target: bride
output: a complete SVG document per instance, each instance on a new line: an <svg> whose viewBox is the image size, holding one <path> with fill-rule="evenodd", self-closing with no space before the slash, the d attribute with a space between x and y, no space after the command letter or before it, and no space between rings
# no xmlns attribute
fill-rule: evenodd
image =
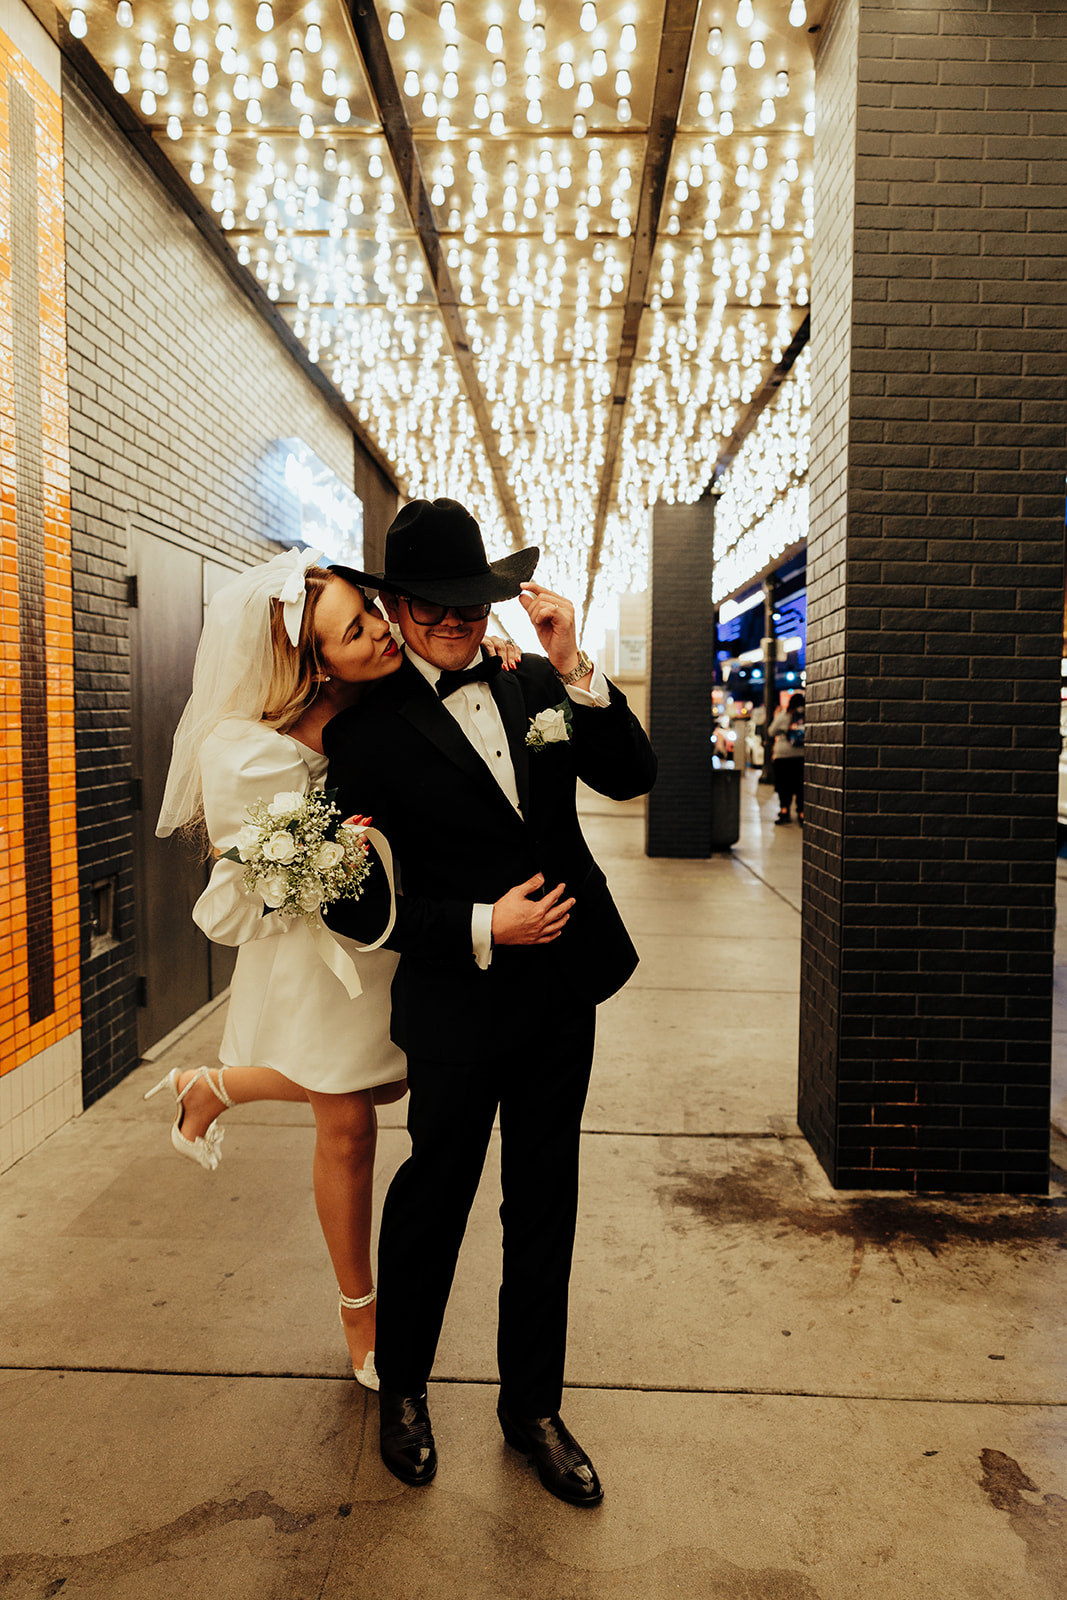
<svg viewBox="0 0 1067 1600"><path fill-rule="evenodd" d="M242 862L216 859L208 886L193 909L194 919L209 939L239 948L217 1068L173 1069L145 1098L169 1088L177 1101L170 1138L175 1150L211 1172L218 1165L223 1134L217 1119L225 1108L263 1100L309 1102L316 1122L313 1176L316 1209L340 1291L340 1314L356 1378L368 1388L378 1388L374 1365L374 1289L370 1253L372 1184L377 1127L375 1105L399 1099L406 1090L404 1056L389 1039L390 987L398 956L381 947L392 926L392 913L375 944L365 947L302 920L271 914L258 894L245 890ZM250 805L280 793L322 788L326 767L321 731L330 718L398 669L403 660L384 617L368 606L360 586L370 575L320 567L320 552L289 551L243 574L219 591L209 606L194 668L192 694L177 729L157 833L205 835L216 857L234 846ZM392 878L387 844L372 832L378 856L370 872Z"/></svg>

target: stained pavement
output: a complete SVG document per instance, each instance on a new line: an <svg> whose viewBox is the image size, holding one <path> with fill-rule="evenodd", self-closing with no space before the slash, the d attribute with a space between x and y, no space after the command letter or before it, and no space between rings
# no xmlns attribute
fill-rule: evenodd
<svg viewBox="0 0 1067 1600"><path fill-rule="evenodd" d="M709 862L645 861L641 807L590 801L585 822L643 956L632 985L604 1009L587 1116L565 1417L596 1459L607 1489L602 1508L582 1512L554 1502L496 1431L493 1351L499 1200L490 1161L464 1248L430 1397L442 1466L431 1489L405 1490L376 1455L376 1402L347 1378L330 1274L310 1197L310 1117L301 1107L250 1107L229 1115L222 1167L210 1177L170 1153L165 1114L139 1096L167 1067L212 1059L222 1013L214 1013L0 1179L0 1591L7 1600L189 1600L515 1600L704 1600L1051 1600L1067 1592L1067 1374L1064 1359L1066 1177L1057 1165L1048 1199L914 1198L833 1192L794 1123L800 896L800 830L772 828L773 800L748 777L741 845ZM379 1195L404 1151L401 1115L387 1109L379 1144Z"/></svg>

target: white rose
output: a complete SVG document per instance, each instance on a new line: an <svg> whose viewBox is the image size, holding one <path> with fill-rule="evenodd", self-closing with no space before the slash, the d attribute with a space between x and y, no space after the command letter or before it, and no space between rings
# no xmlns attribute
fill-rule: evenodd
<svg viewBox="0 0 1067 1600"><path fill-rule="evenodd" d="M322 892L321 887L308 887L299 895L298 902L304 911L313 911L320 905L322 898Z"/></svg>
<svg viewBox="0 0 1067 1600"><path fill-rule="evenodd" d="M546 744L567 741L569 737L564 711L554 708L549 708L539 713L532 721L532 725Z"/></svg>
<svg viewBox="0 0 1067 1600"><path fill-rule="evenodd" d="M235 842L241 861L247 861L251 859L257 854L260 840L260 831L258 827L251 825L245 825L239 831Z"/></svg>
<svg viewBox="0 0 1067 1600"><path fill-rule="evenodd" d="M267 859L282 864L290 863L297 853L297 845L291 834L286 831L282 831L273 835L266 843L263 848L263 854Z"/></svg>
<svg viewBox="0 0 1067 1600"><path fill-rule="evenodd" d="M314 866L321 870L327 870L337 866L343 860L344 852L342 846L334 841L324 841L319 848L314 858Z"/></svg>
<svg viewBox="0 0 1067 1600"><path fill-rule="evenodd" d="M267 906L276 908L283 904L287 896L287 883L285 877L281 874L273 874L257 880L255 887Z"/></svg>
<svg viewBox="0 0 1067 1600"><path fill-rule="evenodd" d="M305 794L298 792L283 792L277 792L268 807L269 814L274 817L284 817L302 809L305 801Z"/></svg>

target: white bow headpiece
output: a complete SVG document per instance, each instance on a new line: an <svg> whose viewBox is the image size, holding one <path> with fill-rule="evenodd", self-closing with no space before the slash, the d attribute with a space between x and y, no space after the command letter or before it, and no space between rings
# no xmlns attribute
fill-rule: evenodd
<svg viewBox="0 0 1067 1600"><path fill-rule="evenodd" d="M305 579L307 570L322 559L323 552L292 549L279 555L267 564L267 570L276 567L280 581L280 586L270 591L273 598L277 598L282 604L284 623L289 640L294 647L298 645L307 592Z"/></svg>

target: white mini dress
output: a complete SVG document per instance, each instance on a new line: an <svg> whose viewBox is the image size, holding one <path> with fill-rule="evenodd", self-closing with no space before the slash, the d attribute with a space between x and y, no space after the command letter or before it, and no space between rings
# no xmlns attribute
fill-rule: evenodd
<svg viewBox="0 0 1067 1600"><path fill-rule="evenodd" d="M312 933L302 918L266 913L261 897L244 889L242 863L219 860L193 910L194 921L213 942L239 947L219 1059L224 1066L272 1067L306 1089L328 1093L352 1092L404 1078L406 1059L389 1037L391 983L399 957L385 948L362 954L356 942L330 934L355 964L363 992L353 999L317 951ZM232 847L253 803L282 791L306 792L323 786L327 763L324 756L261 723L228 718L205 740L200 759L206 827L213 846L221 852ZM371 871L382 872L382 862L375 859Z"/></svg>

